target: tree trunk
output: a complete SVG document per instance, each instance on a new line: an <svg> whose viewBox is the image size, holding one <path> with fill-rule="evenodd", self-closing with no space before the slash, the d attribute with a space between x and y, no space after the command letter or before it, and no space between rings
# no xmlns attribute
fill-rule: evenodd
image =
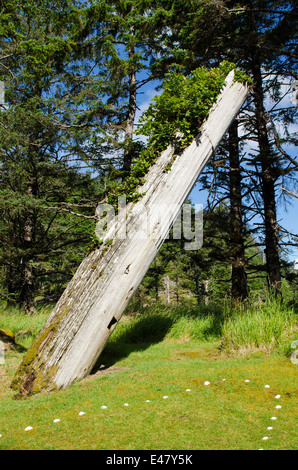
<svg viewBox="0 0 298 470"><path fill-rule="evenodd" d="M275 196L275 174L266 123L266 118L264 104L264 98L262 84L261 68L258 60L257 53L253 59L252 70L254 85L253 89L254 97L256 121L260 154L259 157L262 172L261 176L262 192L264 207L265 239L266 268L269 288L272 293L279 295L281 290L281 278L278 236L278 229Z"/></svg>
<svg viewBox="0 0 298 470"><path fill-rule="evenodd" d="M258 44L259 38L255 17L253 9L250 12L250 26L251 30L250 37L250 54L253 83L253 95L255 107L255 112L256 124L259 148L259 160L262 172L261 176L262 194L264 206L265 240L266 267L268 284L270 292L276 295L280 295L281 291L281 277L278 238L278 229L275 196L275 174L271 150L267 128L266 113L264 105L264 101L263 84L261 70L261 61Z"/></svg>
<svg viewBox="0 0 298 470"><path fill-rule="evenodd" d="M204 302L207 306L209 302L209 286L210 280L204 280L203 283L203 292Z"/></svg>
<svg viewBox="0 0 298 470"><path fill-rule="evenodd" d="M170 304L170 280L169 276L167 276L164 278L164 282L166 290L167 303Z"/></svg>
<svg viewBox="0 0 298 470"><path fill-rule="evenodd" d="M175 157L175 148L170 145L150 168L147 174L145 184L138 189L142 196L136 203L131 203L120 212L105 234L102 247L94 251L82 262L39 335L25 356L14 378L12 386L23 395L38 392L43 389L62 388L86 376L93 367L128 303L155 257L180 209L200 174L247 97L248 87L235 81L233 71L226 79L226 84L200 130L200 134L184 152Z"/></svg>
<svg viewBox="0 0 298 470"><path fill-rule="evenodd" d="M199 279L198 268L196 263L195 259L193 260L194 274L196 290L196 294L195 294L197 299L197 303L200 304L200 296Z"/></svg>
<svg viewBox="0 0 298 470"><path fill-rule="evenodd" d="M125 146L123 161L123 180L130 172L133 155L133 139L134 127L137 105L136 77L135 69L131 69L129 76L128 91L129 89L129 101L124 140ZM129 44L128 57L130 63L135 51L133 44ZM133 37L134 35L134 28L135 27L131 26L130 31L130 36ZM134 8L132 5L130 9L131 12Z"/></svg>
<svg viewBox="0 0 298 470"><path fill-rule="evenodd" d="M7 285L8 296L7 303L7 307L17 307L17 293L20 292L20 288L19 263L19 257L15 256L12 256L13 251L15 254L17 227L16 220L15 216L11 216L11 227L9 235L9 240L7 240L8 249L10 253L8 260L8 264L6 268L5 285Z"/></svg>
<svg viewBox="0 0 298 470"><path fill-rule="evenodd" d="M32 265L30 259L24 261L23 272L22 276L23 278L23 282L20 294L20 299L19 303L21 309L25 311L26 313L31 314L35 313L34 290L34 274Z"/></svg>
<svg viewBox="0 0 298 470"><path fill-rule="evenodd" d="M246 266L245 257L243 233L241 198L241 177L239 155L239 149L238 126L237 120L235 120L229 130L229 149L230 171L230 212L231 234L230 242L232 251L231 255L232 273L232 299L241 301L246 299L248 297L247 278L245 267Z"/></svg>
<svg viewBox="0 0 298 470"><path fill-rule="evenodd" d="M34 269L32 265L32 251L35 239L35 227L36 223L35 216L32 210L28 210L28 211L25 217L23 232L23 239L24 255L22 261L22 284L19 303L20 303L20 308L27 313L31 314L35 312L34 293ZM34 185L29 184L27 192L29 196L35 196L35 190Z"/></svg>
<svg viewBox="0 0 298 470"><path fill-rule="evenodd" d="M136 113L136 79L134 71L129 77L129 91L130 89L129 98L129 107L126 124L125 133L125 147L123 161L123 179L129 175L131 167L133 155L133 138L134 124Z"/></svg>

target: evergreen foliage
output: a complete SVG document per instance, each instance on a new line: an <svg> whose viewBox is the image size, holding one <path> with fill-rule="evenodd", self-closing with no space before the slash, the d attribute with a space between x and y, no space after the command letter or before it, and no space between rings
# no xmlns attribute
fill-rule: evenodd
<svg viewBox="0 0 298 470"><path fill-rule="evenodd" d="M279 290L297 283L297 276L280 256L280 249L297 245L295 235L286 241L287 229L279 225L277 218L277 199L281 186L293 189L296 183L297 162L290 149L297 144L297 136L290 131L297 114L296 106L279 107L287 83L297 77L295 42L297 14L294 1L223 1L208 0L176 1L119 0L113 1L83 0L8 0L0 5L0 80L5 86L5 103L0 103L0 224L0 298L20 304L27 312L33 312L35 299L57 299L79 263L93 243L96 204L103 199L115 205L119 194L125 194L128 201L136 201L140 196L136 190L160 152L171 142L176 146L177 153L191 141L217 96L226 75L236 65L246 72L235 72L238 81L253 79L253 92L239 119L238 161L232 172L229 139L223 142L201 180L203 187L210 189L209 206L205 212L204 247L197 253L181 252L181 242L167 241L139 291L156 297L168 279L178 301L187 291L197 301L232 295L230 266L235 260L235 200L240 220L241 245L245 253L244 267L250 292L266 290L264 275L265 267L270 290ZM157 79L163 88L143 116L137 134L134 128L140 95L144 86ZM238 200L231 197L231 173L238 172ZM257 215L264 224L251 226ZM146 146L140 139L140 134L149 137ZM262 247L266 247L266 267L263 262Z"/></svg>
<svg viewBox="0 0 298 470"><path fill-rule="evenodd" d="M3 21L1 41L3 57L0 78L5 84L5 108L0 112L1 166L1 176L0 180L2 295L10 301L18 302L28 312L33 312L36 289L46 297L57 297L61 292L70 273L85 252L82 244L87 243L89 239L87 233L91 230L90 221L94 216L96 188L88 174L80 174L74 164L70 166L69 143L73 138L72 120L74 83L70 83L76 71L68 66L74 44L70 37L70 30L78 18L71 3L62 0L58 2L28 2L12 2L2 7L1 14ZM75 253L67 249L72 243L78 245Z"/></svg>
<svg viewBox="0 0 298 470"><path fill-rule="evenodd" d="M110 192L107 200L115 207L119 195L125 194L128 202L138 200L139 196L137 186L142 183L149 168L163 150L167 148L169 144L175 145L177 152L188 146L197 134L200 126L208 114L223 86L228 73L236 68L235 64L225 61L216 68L209 70L205 67L201 67L193 71L191 75L186 76L182 73L174 70L166 75L162 93L155 98L139 121L143 124L136 132L149 137L146 148L140 152L137 158L133 163L130 174L123 183ZM236 71L234 80L251 81L248 76Z"/></svg>

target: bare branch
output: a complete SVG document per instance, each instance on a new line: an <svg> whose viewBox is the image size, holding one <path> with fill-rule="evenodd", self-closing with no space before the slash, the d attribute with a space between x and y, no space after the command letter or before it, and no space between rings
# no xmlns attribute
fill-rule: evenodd
<svg viewBox="0 0 298 470"><path fill-rule="evenodd" d="M98 217L96 216L90 216L72 211L71 210L64 207L60 207L54 206L53 207L47 206L48 207L43 207L43 209L48 210L55 210L58 212L66 212L81 218L98 220Z"/></svg>
<svg viewBox="0 0 298 470"><path fill-rule="evenodd" d="M274 141L276 146L283 156L287 159L297 168L298 168L298 162L294 159L281 147L280 142L279 135L277 131L273 121L269 113L267 114L271 124L274 137Z"/></svg>
<svg viewBox="0 0 298 470"><path fill-rule="evenodd" d="M298 199L298 195L297 195L294 193L282 187L281 190L282 188L282 192L283 191Z"/></svg>

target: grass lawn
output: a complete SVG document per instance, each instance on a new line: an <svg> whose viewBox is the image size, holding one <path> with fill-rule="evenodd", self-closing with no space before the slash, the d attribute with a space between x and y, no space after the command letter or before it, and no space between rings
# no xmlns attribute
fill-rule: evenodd
<svg viewBox="0 0 298 470"><path fill-rule="evenodd" d="M174 338L164 338L156 342L108 346L100 359L107 367L100 367L94 374L64 390L44 393L21 400L14 399L9 384L22 357L22 353L14 351L6 353L4 365L0 365L0 397L1 401L0 440L0 449L27 450L80 450L225 450L294 450L298 448L296 421L297 415L297 364L293 364L287 356L258 352L247 357L231 357L219 352L219 340L181 340ZM31 431L24 431L27 426L33 427ZM55 418L61 421L54 423Z"/></svg>

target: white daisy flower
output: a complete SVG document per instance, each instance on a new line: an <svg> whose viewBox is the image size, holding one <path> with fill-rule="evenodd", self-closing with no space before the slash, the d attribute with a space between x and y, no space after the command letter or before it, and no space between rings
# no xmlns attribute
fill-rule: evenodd
<svg viewBox="0 0 298 470"><path fill-rule="evenodd" d="M268 440L268 437L266 436L261 439L263 440Z"/></svg>
<svg viewBox="0 0 298 470"><path fill-rule="evenodd" d="M209 385L211 383L209 381L205 381L204 384L205 385Z"/></svg>
<svg viewBox="0 0 298 470"><path fill-rule="evenodd" d="M278 405L274 408L279 409L281 408L281 405Z"/></svg>
<svg viewBox="0 0 298 470"><path fill-rule="evenodd" d="M146 400L146 403L149 403L150 401L151 400Z"/></svg>
<svg viewBox="0 0 298 470"><path fill-rule="evenodd" d="M275 398L278 399L280 398L280 395L276 395Z"/></svg>
<svg viewBox="0 0 298 470"><path fill-rule="evenodd" d="M190 392L192 390L190 389L186 389L186 392Z"/></svg>
<svg viewBox="0 0 298 470"><path fill-rule="evenodd" d="M53 423L57 423L60 422L60 419L55 419L54 418Z"/></svg>
<svg viewBox="0 0 298 470"><path fill-rule="evenodd" d="M245 381L246 383L250 382L250 380L246 379Z"/></svg>
<svg viewBox="0 0 298 470"><path fill-rule="evenodd" d="M274 427L271 426L267 427L267 430L273 430L273 428Z"/></svg>
<svg viewBox="0 0 298 470"><path fill-rule="evenodd" d="M265 385L264 388L270 388L270 385Z"/></svg>
<svg viewBox="0 0 298 470"><path fill-rule="evenodd" d="M29 431L33 429L33 427L29 426L25 428L25 431Z"/></svg>
<svg viewBox="0 0 298 470"><path fill-rule="evenodd" d="M80 416L87 414L85 412L81 411L79 413Z"/></svg>
<svg viewBox="0 0 298 470"><path fill-rule="evenodd" d="M163 399L167 399L169 397L167 396L163 396Z"/></svg>
<svg viewBox="0 0 298 470"><path fill-rule="evenodd" d="M276 420L278 418L274 417L271 417L271 420Z"/></svg>
<svg viewBox="0 0 298 470"><path fill-rule="evenodd" d="M129 406L129 404L128 403L124 403L124 406Z"/></svg>
<svg viewBox="0 0 298 470"><path fill-rule="evenodd" d="M103 405L102 404L101 409L107 409L107 406Z"/></svg>

